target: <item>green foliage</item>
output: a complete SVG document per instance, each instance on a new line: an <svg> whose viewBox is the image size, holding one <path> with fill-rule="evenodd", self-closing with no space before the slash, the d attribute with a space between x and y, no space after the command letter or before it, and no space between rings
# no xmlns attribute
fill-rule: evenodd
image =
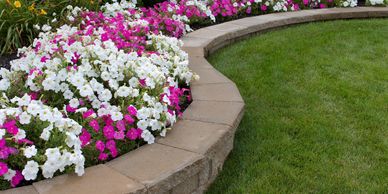
<svg viewBox="0 0 388 194"><path fill-rule="evenodd" d="M66 6L70 5L82 7L85 7L91 10L97 10L102 2L103 1L87 0L48 0L44 1L38 0L21 0L17 1L13 0L1 0L0 5L0 54L13 53L19 48L30 45L39 32L32 27L36 24L41 25L49 23L55 17L57 17L59 22L53 23L54 26L59 25L63 17Z"/></svg>
<svg viewBox="0 0 388 194"><path fill-rule="evenodd" d="M236 83L246 103L245 115L237 131L233 150L225 164L220 175L208 191L209 194L222 193L338 193L388 193L388 79L388 19L383 19L375 20L353 20L306 24L264 34L235 44L218 51L209 58L210 63Z"/></svg>

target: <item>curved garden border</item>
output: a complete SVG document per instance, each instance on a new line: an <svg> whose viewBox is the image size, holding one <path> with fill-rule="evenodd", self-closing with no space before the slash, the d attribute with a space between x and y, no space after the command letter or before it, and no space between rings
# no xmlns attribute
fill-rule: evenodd
<svg viewBox="0 0 388 194"><path fill-rule="evenodd" d="M222 167L224 161L232 149L235 131L242 117L244 108L244 102L235 84L212 67L205 58L209 54L220 48L237 40L271 29L290 25L315 21L342 19L388 17L388 8L357 7L359 8L338 8L300 11L271 14L240 19L200 29L188 34L182 38L185 44L183 49L189 53L191 69L202 77L192 84L193 101L183 114L183 119L178 122L166 138L159 138L155 144L143 146L136 150L126 154L107 163L87 168L84 176L80 177L68 174L37 182L32 185L3 191L1 193L19 194L24 193L38 194L69 193L73 194L82 193L102 193L106 194L115 193L202 193L215 178Z"/></svg>

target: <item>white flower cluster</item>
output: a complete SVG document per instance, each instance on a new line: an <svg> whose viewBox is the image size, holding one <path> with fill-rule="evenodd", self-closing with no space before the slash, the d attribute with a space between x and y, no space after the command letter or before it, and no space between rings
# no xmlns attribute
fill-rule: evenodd
<svg viewBox="0 0 388 194"><path fill-rule="evenodd" d="M33 122L48 126L44 128L38 126L31 130L40 131L40 139L48 143L52 138L56 138L54 144L59 147L49 148L36 147L35 145L22 147L24 156L29 159L22 172L23 175L26 180L35 180L40 168L44 177L49 178L53 177L54 173L58 171L63 172L67 166L75 165L75 171L78 175L82 175L84 172L84 163L85 159L81 150L81 143L78 137L81 132L82 126L75 121L69 118L64 118L61 112L57 108L53 108L45 105L40 101L35 100L31 100L30 96L26 94L22 97L14 97L9 102L4 93L2 100L3 107L0 111L0 123L5 123L8 118L19 118L19 122L21 126L28 126ZM12 137L14 140L20 141L26 138L26 131L19 127L17 134ZM9 103L16 104L16 108L8 107L3 103ZM42 161L41 157L37 156L45 152L45 161ZM4 129L0 129L3 137L5 133ZM11 169L10 173L12 174L13 170Z"/></svg>
<svg viewBox="0 0 388 194"><path fill-rule="evenodd" d="M383 5L387 3L383 0L368 0L368 2L369 4L374 6L375 5Z"/></svg>
<svg viewBox="0 0 388 194"><path fill-rule="evenodd" d="M358 2L357 0L346 0L342 2L342 6L345 7L356 7Z"/></svg>
<svg viewBox="0 0 388 194"><path fill-rule="evenodd" d="M100 8L103 10L104 10L104 14L110 16L116 16L117 13L125 14L126 15L130 13L127 10L130 8L136 8L136 4L137 2L136 0L130 1L123 0L119 2L116 1L118 0L113 0L112 3L107 3Z"/></svg>
<svg viewBox="0 0 388 194"><path fill-rule="evenodd" d="M277 12L283 11L286 12L288 10L287 5L287 1L285 0L279 0L281 1L277 1L275 4L274 2L273 9L276 13Z"/></svg>

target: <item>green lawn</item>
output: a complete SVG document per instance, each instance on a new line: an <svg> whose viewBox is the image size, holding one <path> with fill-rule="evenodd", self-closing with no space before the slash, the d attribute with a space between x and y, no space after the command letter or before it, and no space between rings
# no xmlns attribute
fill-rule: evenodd
<svg viewBox="0 0 388 194"><path fill-rule="evenodd" d="M377 19L373 20L351 20L305 24L267 33L232 45L220 50L209 57L209 61L220 71L236 83L246 103L246 112L236 134L234 149L225 163L224 168L215 182L209 189L208 193L350 193L388 193L388 20Z"/></svg>

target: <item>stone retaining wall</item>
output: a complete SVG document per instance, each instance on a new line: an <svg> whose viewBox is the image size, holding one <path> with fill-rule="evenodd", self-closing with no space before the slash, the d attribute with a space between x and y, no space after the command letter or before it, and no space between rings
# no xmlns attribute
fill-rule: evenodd
<svg viewBox="0 0 388 194"><path fill-rule="evenodd" d="M89 194L154 193L182 194L191 193L203 193L214 180L221 169L226 158L233 147L234 134L243 114L244 102L235 84L212 67L205 58L209 54L222 47L235 41L271 29L306 22L339 19L388 17L388 8L372 8L360 7L358 8L341 8L310 10L271 14L246 18L200 29L186 35L183 39L185 44L184 48L189 54L191 69L200 75L201 79L192 84L193 103L187 108L183 115L183 119L179 121L168 134L166 138L159 138L155 144L144 146L107 163L87 168L84 176L80 177L73 175L64 175L34 183L33 185L0 192L7 194L20 194L25 193L38 194Z"/></svg>

